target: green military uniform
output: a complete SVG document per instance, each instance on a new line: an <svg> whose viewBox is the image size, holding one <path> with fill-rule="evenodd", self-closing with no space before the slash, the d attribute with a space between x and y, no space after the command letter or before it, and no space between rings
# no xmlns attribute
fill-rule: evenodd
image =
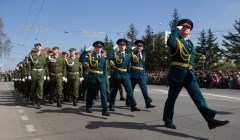
<svg viewBox="0 0 240 140"><path fill-rule="evenodd" d="M66 58L65 60L66 64L67 76L67 81L69 93L73 96L73 105L76 106L77 106L77 101L79 89L80 81L81 76L82 78L82 65L79 61L79 59L75 57L76 58L74 58L70 56L71 57ZM76 49L74 48L72 48L68 51L76 51Z"/></svg>
<svg viewBox="0 0 240 140"><path fill-rule="evenodd" d="M100 90L102 109L102 115L110 116L109 115L109 113L107 113L107 105L106 86L106 58L100 54L96 54L95 52L90 52L84 51L81 55L79 61L85 63L83 62L88 62L90 70L89 68L88 81L87 95L86 106L86 111L90 113L92 112L91 110L93 102L93 98L95 91L96 93L95 89L97 88ZM103 42L99 41L97 41L93 43L94 48L95 47L102 47L104 46Z"/></svg>
<svg viewBox="0 0 240 140"><path fill-rule="evenodd" d="M31 80L31 95L33 99L33 104L35 98L38 104L38 107L36 108L40 108L40 102L43 98L43 94L44 76L46 79L47 71L47 66L46 55L42 53L39 53L39 54L33 51L32 51L29 56L28 60L29 64L28 63L30 75L28 76L31 76L31 79L28 80Z"/></svg>
<svg viewBox="0 0 240 140"><path fill-rule="evenodd" d="M169 86L168 97L165 104L163 118L166 127L172 128L176 129L176 127L173 123L174 105L177 98L183 87L185 87L188 93L200 112L204 118L208 122L209 130L220 126L226 125L229 121L220 121L213 119L216 115L216 111L208 108L207 104L201 92L195 76L195 73L193 69L194 61L194 46L190 40L185 40L180 34L180 29L176 27L171 33L168 39L167 44L170 49L171 55L171 59L172 61L169 70L168 78L169 82ZM188 30L193 27L193 23L188 19L184 19L178 22L179 26L183 26L183 31Z"/></svg>
<svg viewBox="0 0 240 140"><path fill-rule="evenodd" d="M49 72L50 80L49 84L50 90L50 96L49 103L52 104L53 102L53 97L54 93L56 93L57 99L57 105L58 107L62 107L60 100L62 93L63 79L67 78L66 77L66 68L65 59L59 54L57 58L55 55L48 56L47 63ZM59 49L59 47L53 47L53 51L55 49Z"/></svg>
<svg viewBox="0 0 240 140"><path fill-rule="evenodd" d="M88 80L87 76L88 77L89 66L88 62L83 62L82 65L82 74L84 79L81 84L80 86L81 88L80 89L81 91L80 92L79 99L85 101L86 99L86 98L88 83L87 78Z"/></svg>
<svg viewBox="0 0 240 140"><path fill-rule="evenodd" d="M124 87L126 92L129 97L129 99L131 106L131 111L141 111L135 106L137 105L134 97L130 79L130 70L131 54L126 51L122 52L118 51L114 51L113 49L108 52L107 57L109 60L113 60L114 64L113 66L114 68L113 76L110 78L112 78L112 82L113 88L111 92L110 99L109 107L111 111L115 111L114 107L117 93L120 85L121 83ZM125 39L119 39L117 42L117 44L122 43L122 42L127 44L128 41Z"/></svg>
<svg viewBox="0 0 240 140"><path fill-rule="evenodd" d="M148 93L146 80L145 69L145 57L141 52L133 51L131 53L131 84L134 91L136 84L139 84L139 86L142 92L145 102L147 108L151 107L149 106L154 107L151 104L152 100L149 96ZM128 95L127 98L128 100Z"/></svg>

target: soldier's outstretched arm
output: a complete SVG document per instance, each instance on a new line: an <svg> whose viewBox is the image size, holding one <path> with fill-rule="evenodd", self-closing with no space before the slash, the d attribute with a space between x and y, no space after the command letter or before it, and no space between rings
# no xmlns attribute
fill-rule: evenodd
<svg viewBox="0 0 240 140"><path fill-rule="evenodd" d="M173 29L167 41L167 46L172 50L176 48L177 46L176 42L176 38L178 37L180 30L181 27L178 28L178 27L174 29Z"/></svg>

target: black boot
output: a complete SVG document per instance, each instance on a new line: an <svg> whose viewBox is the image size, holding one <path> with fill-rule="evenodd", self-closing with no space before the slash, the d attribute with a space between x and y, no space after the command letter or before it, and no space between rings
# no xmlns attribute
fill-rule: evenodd
<svg viewBox="0 0 240 140"><path fill-rule="evenodd" d="M35 98L36 97L31 97L33 107L34 106L35 106L36 101Z"/></svg>
<svg viewBox="0 0 240 140"><path fill-rule="evenodd" d="M50 96L49 99L49 104L53 104L53 96Z"/></svg>
<svg viewBox="0 0 240 140"><path fill-rule="evenodd" d="M213 129L217 128L215 127L220 127L228 124L230 122L228 120L222 121L214 119L210 119L209 123L208 121L208 126L210 130Z"/></svg>
<svg viewBox="0 0 240 140"><path fill-rule="evenodd" d="M102 112L102 116L110 116L110 114L107 110L103 110Z"/></svg>
<svg viewBox="0 0 240 140"><path fill-rule="evenodd" d="M57 107L60 107L61 109L62 105L60 99L61 98L57 98Z"/></svg>
<svg viewBox="0 0 240 140"><path fill-rule="evenodd" d="M122 94L120 97L120 101L125 101L126 100L124 96Z"/></svg>
<svg viewBox="0 0 240 140"><path fill-rule="evenodd" d="M78 106L77 102L77 98L75 97L73 97L73 106Z"/></svg>
<svg viewBox="0 0 240 140"><path fill-rule="evenodd" d="M131 112L140 111L142 110L140 109L135 106L133 107L131 107Z"/></svg>
<svg viewBox="0 0 240 140"><path fill-rule="evenodd" d="M40 109L41 109L40 100L40 99L35 100L37 101L37 107L35 108Z"/></svg>

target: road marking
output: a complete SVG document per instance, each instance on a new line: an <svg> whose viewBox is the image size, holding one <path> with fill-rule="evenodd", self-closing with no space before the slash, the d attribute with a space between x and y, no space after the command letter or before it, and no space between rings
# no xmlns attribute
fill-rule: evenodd
<svg viewBox="0 0 240 140"><path fill-rule="evenodd" d="M16 108L20 108L20 106L16 106Z"/></svg>
<svg viewBox="0 0 240 140"><path fill-rule="evenodd" d="M218 95L211 93L203 93L205 92L201 93L206 96L209 96L204 98L211 99L223 100L230 101L240 101L240 98L229 96L222 95ZM167 95L168 91L166 90L152 89L150 90L152 90L164 93L166 93ZM183 93L189 94L187 93L189 92L184 91L180 91ZM179 96L186 96L188 95L179 94ZM219 98L214 98L214 97L218 97ZM211 96L213 97L208 97Z"/></svg>
<svg viewBox="0 0 240 140"><path fill-rule="evenodd" d="M164 95L168 94L168 91L166 90L153 89L151 90L153 90L164 93ZM188 95L179 94L179 96L186 96Z"/></svg>
<svg viewBox="0 0 240 140"><path fill-rule="evenodd" d="M34 127L32 126L34 125L25 125L26 129L28 132L32 132L36 131Z"/></svg>
<svg viewBox="0 0 240 140"><path fill-rule="evenodd" d="M21 118L24 122L25 121L29 120L27 116L21 116Z"/></svg>
<svg viewBox="0 0 240 140"><path fill-rule="evenodd" d="M18 109L18 113L23 113L24 111L20 109L19 111Z"/></svg>

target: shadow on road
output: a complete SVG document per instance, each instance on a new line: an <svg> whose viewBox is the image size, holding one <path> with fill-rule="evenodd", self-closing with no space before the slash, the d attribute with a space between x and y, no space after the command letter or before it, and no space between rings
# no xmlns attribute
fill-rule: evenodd
<svg viewBox="0 0 240 140"><path fill-rule="evenodd" d="M165 127L162 125L148 125L143 123L127 122L107 122L97 121L93 121L91 122L87 122L90 123L85 126L88 129L97 129L101 127L117 128L126 129L144 130L146 130L155 131L163 134L175 136L185 138L189 138L199 140L207 140L209 139L205 138L193 136L186 134L178 132L165 130L163 129L159 129L159 127Z"/></svg>

